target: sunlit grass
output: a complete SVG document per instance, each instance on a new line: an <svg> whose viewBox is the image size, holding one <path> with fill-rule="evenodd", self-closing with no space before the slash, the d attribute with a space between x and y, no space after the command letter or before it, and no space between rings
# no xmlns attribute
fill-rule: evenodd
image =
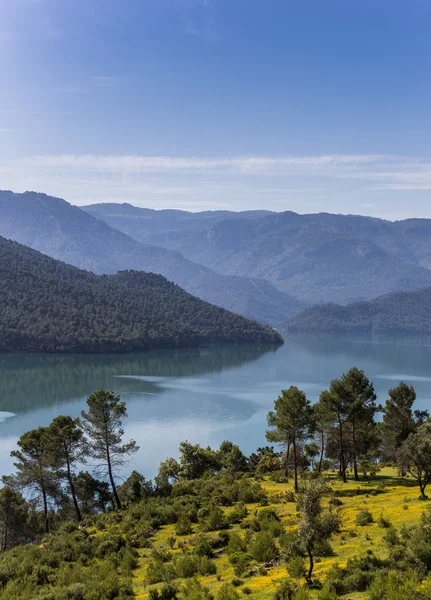
<svg viewBox="0 0 431 600"><path fill-rule="evenodd" d="M360 494L349 497L339 496L342 504L338 509L342 518L341 531L330 540L335 554L330 557L317 557L313 576L324 582L327 573L333 565L345 566L349 558L362 555L369 550L382 559L387 556L387 549L382 538L388 530L380 526L378 520L381 515L398 529L404 526L416 524L422 512L430 506L430 501L419 500L419 489L411 478L399 478L393 469L385 468L375 477L357 482L351 479L345 484L334 475L328 479L334 493L360 492ZM268 569L265 575L257 573L241 579L245 582L237 588L242 597L241 588L245 586L253 591L249 597L253 600L269 600L273 596L276 586L289 575L286 565L282 562L276 566ZM287 530L295 530L297 517L296 503L284 500L285 493L292 488L292 483L280 484L265 480L262 484L269 496L270 506L275 508ZM217 574L198 578L215 595L222 584L237 579L225 553L221 553L214 558L217 568ZM134 585L137 598L146 598L150 589L161 585L146 586L145 579L151 552L148 548L139 551L140 557L139 566L134 573ZM154 545L168 547L168 538L176 533L173 525L161 527L152 540ZM356 515L362 510L368 510L373 514L374 522L365 526L359 526L355 524ZM186 550L192 548L194 538L199 531L199 525L194 525L193 535L183 536L176 536L176 540L182 542ZM357 600L368 597L363 593L350 593L345 597ZM251 503L248 507L250 516L263 508ZM176 554L182 552L176 545L172 552ZM239 525L234 525L231 530L241 531ZM175 581L181 586L183 580L179 579ZM224 509L227 513L232 509Z"/></svg>

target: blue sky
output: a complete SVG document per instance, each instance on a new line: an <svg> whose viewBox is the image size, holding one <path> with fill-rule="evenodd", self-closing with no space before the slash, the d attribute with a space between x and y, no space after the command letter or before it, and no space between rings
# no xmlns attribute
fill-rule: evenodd
<svg viewBox="0 0 431 600"><path fill-rule="evenodd" d="M423 0L0 0L0 189L34 189L63 197L76 205L104 201L125 202L157 208L177 207L189 210L262 208L303 212L337 212L367 214L393 219L414 216L431 216L431 76L431 2Z"/></svg>

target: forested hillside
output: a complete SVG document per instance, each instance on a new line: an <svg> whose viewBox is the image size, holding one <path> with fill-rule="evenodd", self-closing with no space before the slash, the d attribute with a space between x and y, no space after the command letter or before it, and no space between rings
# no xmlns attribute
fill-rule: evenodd
<svg viewBox="0 0 431 600"><path fill-rule="evenodd" d="M427 333L431 332L431 287L426 287L418 290L386 294L370 301L354 303L344 306L333 304L316 305L304 311L288 321L286 326L289 331L328 332L354 331L361 332L374 332Z"/></svg>
<svg viewBox="0 0 431 600"><path fill-rule="evenodd" d="M231 275L223 275L193 261L199 259L198 254L191 260L186 259L178 252L152 245L144 246L121 231L110 226L102 220L61 199L34 192L16 194L10 191L0 191L0 235L26 245L51 257L99 274L113 274L119 271L132 269L160 274L179 285L188 292L206 301L265 324L276 326L307 306L302 300L297 300L278 290L268 280L240 277L235 272ZM175 213L180 211L167 211Z"/></svg>
<svg viewBox="0 0 431 600"><path fill-rule="evenodd" d="M431 284L431 234L431 221L424 219L391 222L363 216L325 214L301 214L288 211L252 219L236 218L218 222L210 230L174 231L147 236L147 242L180 252L187 258L194 256L204 265L225 275L234 274L245 277L264 278L279 290L307 303L336 302L346 303L370 299L387 292L412 289Z"/></svg>
<svg viewBox="0 0 431 600"><path fill-rule="evenodd" d="M195 298L162 276L134 271L126 271L110 276L98 276L65 264L14 242L0 238L0 351L70 352L126 352L146 350L152 348L169 348L217 342L282 342L280 335L273 330Z"/></svg>

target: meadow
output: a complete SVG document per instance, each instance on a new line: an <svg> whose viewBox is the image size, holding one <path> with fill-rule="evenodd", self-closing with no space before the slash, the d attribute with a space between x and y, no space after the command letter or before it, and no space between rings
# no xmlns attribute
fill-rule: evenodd
<svg viewBox="0 0 431 600"><path fill-rule="evenodd" d="M333 535L330 541L332 556L317 556L312 580L324 583L329 570L335 566L345 567L349 559L363 556L370 552L382 559L388 558L388 546L383 539L389 528L389 523L399 532L405 527L417 525L422 513L431 507L431 500L419 499L419 489L411 477L399 477L394 468L383 468L376 476L356 482L350 476L346 484L333 474L327 476L333 493L324 499L324 504L328 504L331 496L340 502L336 509L341 518L341 530ZM237 577L225 550L215 551L213 560L218 570L215 574L197 577L214 597L225 583L233 584L241 596L250 596L256 600L271 600L277 588L287 577L302 586L305 580L289 572L289 567L282 557L263 566L251 566L249 575ZM149 585L147 581L152 559L153 548L170 551L173 557L193 551L201 530L200 524L194 524L190 535L176 536L174 524L162 526L152 539L152 548L139 549L139 564L133 574L133 586L137 598L148 598L152 590L160 588L160 584ZM296 531L298 516L292 482L276 483L266 477L259 482L267 495L267 505L246 504L248 519L269 508L274 509L279 517L285 531ZM365 509L373 516L373 522L361 526L356 524L355 519ZM368 598L368 592L351 592L342 597L352 599ZM230 525L229 532L245 533L240 523ZM181 589L186 583L185 579L178 578L173 581ZM310 589L311 598L318 598L318 590ZM222 507L227 517L234 509L230 507ZM219 533L213 532L206 535L216 538Z"/></svg>

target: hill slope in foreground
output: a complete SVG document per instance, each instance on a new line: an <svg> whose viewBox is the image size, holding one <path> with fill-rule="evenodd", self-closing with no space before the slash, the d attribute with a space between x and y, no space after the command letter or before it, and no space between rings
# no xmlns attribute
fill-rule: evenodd
<svg viewBox="0 0 431 600"><path fill-rule="evenodd" d="M187 347L207 343L232 342L263 342L282 343L282 337L273 330L196 298L161 276L137 271L125 271L114 275L98 276L53 259L15 242L0 237L0 351L51 352L122 352L141 351L153 348Z"/></svg>
<svg viewBox="0 0 431 600"><path fill-rule="evenodd" d="M431 287L426 287L419 290L389 293L369 301L353 303L345 306L334 304L326 304L313 306L294 317L287 322L286 327L288 331L317 332L360 332L379 333L383 332L406 333L431 333Z"/></svg>
<svg viewBox="0 0 431 600"><path fill-rule="evenodd" d="M88 599L105 600L170 598L174 600L238 600L249 597L253 600L289 599L292 595L276 595L287 580L300 590L293 600L345 599L416 600L429 598L430 579L412 556L410 562L426 580L422 585L410 581L407 592L394 596L370 596L366 588L388 569L398 568L402 579L416 573L408 568L405 546L409 529L421 523L421 515L429 510L431 502L418 499L418 489L411 477L398 478L394 469L384 468L375 477L343 484L336 476L328 477L332 490L324 499L324 506L334 505L341 518L340 531L333 536L329 545L321 547L314 569L314 589L306 589L299 556L294 562L298 515L291 483L275 483L267 478L258 482L249 478L230 480L222 477L183 482L175 485L178 491L170 498L141 501L120 512L111 512L95 517L84 528L69 522L58 532L46 538L43 544L30 544L0 553L0 569L4 574L0 592L0 600L33 600L37 598L51 600ZM204 506L201 519L205 520L210 499L221 521L225 521L221 533L217 524L202 531L202 524L188 521L188 530L179 532L179 518L195 514ZM332 580L339 591L323 595L318 586ZM429 534L424 532L421 550L426 561L429 554ZM244 574L238 576L238 559L249 557ZM364 524L356 518L368 510L372 517ZM270 560L266 555L266 546L271 552ZM253 551L252 557L243 548Z"/></svg>

